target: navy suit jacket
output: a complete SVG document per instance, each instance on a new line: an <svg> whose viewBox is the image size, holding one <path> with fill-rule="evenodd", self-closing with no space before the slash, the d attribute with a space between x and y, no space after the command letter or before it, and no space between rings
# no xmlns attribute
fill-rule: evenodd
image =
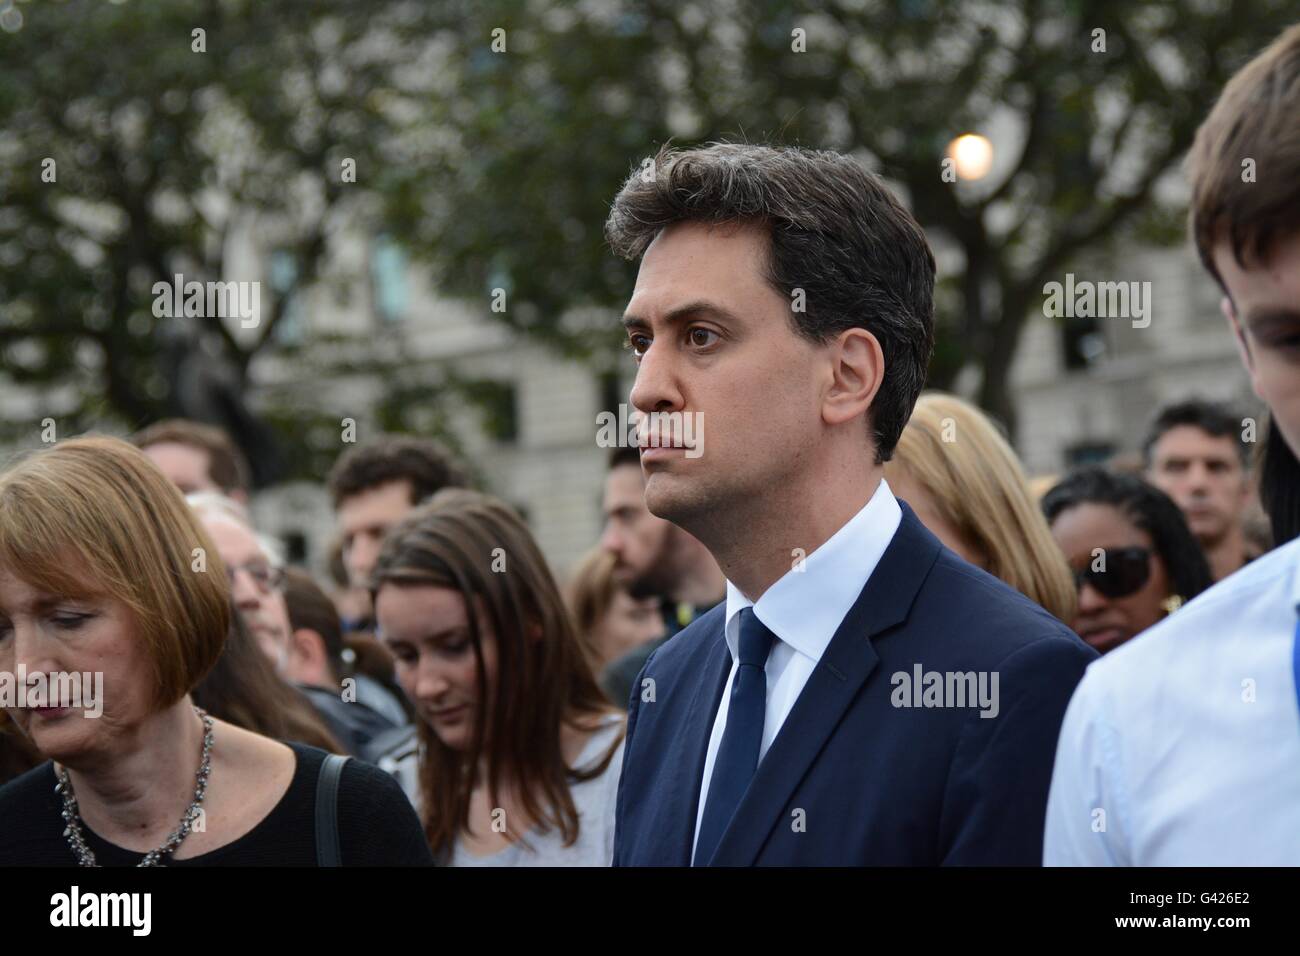
<svg viewBox="0 0 1300 956"><path fill-rule="evenodd" d="M1041 865L1045 810L1059 726L1074 688L1096 653L1060 622L1013 589L947 550L902 502L902 523L854 605L844 619L760 764L712 861L713 865ZM614 865L690 865L706 748L732 661L724 634L725 601L655 651L633 687L617 806ZM912 681L920 673L985 674L987 690L998 675L998 715L983 718L981 706L897 706L920 702L898 674Z"/></svg>

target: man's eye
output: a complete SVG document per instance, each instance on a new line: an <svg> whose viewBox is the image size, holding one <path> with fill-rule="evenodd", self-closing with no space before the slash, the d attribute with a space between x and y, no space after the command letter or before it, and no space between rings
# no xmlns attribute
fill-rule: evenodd
<svg viewBox="0 0 1300 956"><path fill-rule="evenodd" d="M648 337L643 335L631 335L623 347L634 354L635 358L640 359L648 348L650 341Z"/></svg>
<svg viewBox="0 0 1300 956"><path fill-rule="evenodd" d="M701 348L705 348L712 344L718 338L718 334L712 330L700 327L689 329L688 335L692 345Z"/></svg>

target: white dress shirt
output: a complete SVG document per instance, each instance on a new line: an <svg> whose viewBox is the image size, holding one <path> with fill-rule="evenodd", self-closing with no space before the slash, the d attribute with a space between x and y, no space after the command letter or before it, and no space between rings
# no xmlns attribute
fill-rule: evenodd
<svg viewBox="0 0 1300 956"><path fill-rule="evenodd" d="M1300 543L1298 539L1256 559L1141 635L1091 664L1070 703L1060 734L1047 812L1043 860L1049 865L1179 866L1300 865L1300 714L1292 660L1300 598Z"/></svg>
<svg viewBox="0 0 1300 956"><path fill-rule="evenodd" d="M902 510L883 477L868 503L823 544L803 559L802 570L794 567L768 589L755 605L728 580L727 584L725 638L733 662L713 724L704 765L692 854L705 808L715 759L725 730L732 684L737 668L740 611L748 606L776 638L766 662L766 709L759 761L766 753L845 616L857 600L901 522Z"/></svg>

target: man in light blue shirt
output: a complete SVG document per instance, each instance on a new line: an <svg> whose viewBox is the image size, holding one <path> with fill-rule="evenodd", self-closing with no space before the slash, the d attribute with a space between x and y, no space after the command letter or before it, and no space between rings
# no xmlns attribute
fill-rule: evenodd
<svg viewBox="0 0 1300 956"><path fill-rule="evenodd" d="M1226 293L1222 305L1256 394L1269 406L1272 418L1261 489L1279 547L1200 595L1178 612L1089 667L1067 710L1059 740L1047 811L1043 861L1049 865L1300 865L1300 538L1300 468L1295 455L1300 446L1300 26L1293 27L1235 76L1198 134L1191 154L1192 230L1202 260Z"/></svg>

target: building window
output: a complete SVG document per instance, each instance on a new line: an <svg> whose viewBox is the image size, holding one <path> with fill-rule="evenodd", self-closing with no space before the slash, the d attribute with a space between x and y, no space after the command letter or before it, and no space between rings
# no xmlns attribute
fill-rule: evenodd
<svg viewBox="0 0 1300 956"><path fill-rule="evenodd" d="M372 300L375 313L382 323L393 323L401 321L405 316L408 303L407 274L407 263L405 254L398 244L385 236L380 236L372 244L370 265Z"/></svg>
<svg viewBox="0 0 1300 956"><path fill-rule="evenodd" d="M307 539L303 532L295 530L284 533L281 537L285 550L286 564L301 566L306 563L307 555Z"/></svg>
<svg viewBox="0 0 1300 956"><path fill-rule="evenodd" d="M272 334L273 341L282 346L295 346L303 344L304 332L300 297L297 293L298 267L295 256L289 250L281 249L271 253L268 272L269 284L276 298L285 300L284 312Z"/></svg>
<svg viewBox="0 0 1300 956"><path fill-rule="evenodd" d="M490 380L478 380L463 384L466 397L480 409L485 433L496 442L512 444L518 440L518 425L517 392L513 384Z"/></svg>
<svg viewBox="0 0 1300 956"><path fill-rule="evenodd" d="M1107 348L1100 320L1094 317L1061 318L1061 328L1064 363L1067 370L1085 370L1105 356Z"/></svg>
<svg viewBox="0 0 1300 956"><path fill-rule="evenodd" d="M1111 442L1086 442L1068 446L1065 452L1066 463L1067 469L1091 465L1105 465L1115 453L1117 447Z"/></svg>
<svg viewBox="0 0 1300 956"><path fill-rule="evenodd" d="M620 375L615 371L608 371L601 374L598 381L599 395L599 411L608 411L617 414L619 406L627 401L627 397L623 392Z"/></svg>

